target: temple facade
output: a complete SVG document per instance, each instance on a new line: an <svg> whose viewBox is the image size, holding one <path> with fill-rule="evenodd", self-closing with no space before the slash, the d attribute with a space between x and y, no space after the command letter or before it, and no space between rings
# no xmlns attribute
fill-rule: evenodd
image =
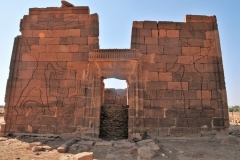
<svg viewBox="0 0 240 160"><path fill-rule="evenodd" d="M21 35L15 38L11 60L9 78L7 83L5 100L6 106L5 124L1 125L1 132L5 135L18 132L59 134L64 133L78 133L78 137L105 137L114 138L115 133L117 138L152 137L175 136L200 136L216 134L228 135L229 118L221 50L216 16L186 15L184 22L153 21L134 21L132 25L131 45L129 49L99 49L99 25L98 14L91 14L88 7L78 7L64 1L62 7L36 8L29 8L29 15L25 15L21 21L20 26ZM106 77L126 80L128 87L124 90L105 89L103 81ZM125 128L121 135L116 129L120 128L113 122L118 123ZM112 116L115 112L117 116Z"/></svg>

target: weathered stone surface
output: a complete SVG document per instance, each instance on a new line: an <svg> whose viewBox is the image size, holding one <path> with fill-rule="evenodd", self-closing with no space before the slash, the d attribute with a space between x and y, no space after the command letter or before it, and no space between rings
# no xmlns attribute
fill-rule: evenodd
<svg viewBox="0 0 240 160"><path fill-rule="evenodd" d="M97 14L89 14L89 7L77 7L63 0L62 7L30 9L29 15L25 16L21 22L20 29L22 35L15 38L5 99L6 105L6 124L1 126L1 133L4 134L20 132L65 134L87 140L104 135L110 139L128 138L134 141L138 141L148 136L152 137L163 136L181 136L193 134L199 135L224 130L228 127L228 120L226 91L218 30L215 16L186 15L186 22L138 21L133 22L131 41L131 49L99 49L99 18ZM107 78L115 78L127 81L128 86L126 90L105 89L103 80ZM201 130L203 126L208 126L208 131ZM62 152L66 149L66 145L61 148Z"/></svg>
<svg viewBox="0 0 240 160"><path fill-rule="evenodd" d="M147 147L146 146L138 148L138 155L139 155L144 158L150 159L155 156L155 151L154 153L151 149L151 147Z"/></svg>
<svg viewBox="0 0 240 160"><path fill-rule="evenodd" d="M74 160L93 160L93 152L81 152L83 153L79 153L75 155L70 159Z"/></svg>

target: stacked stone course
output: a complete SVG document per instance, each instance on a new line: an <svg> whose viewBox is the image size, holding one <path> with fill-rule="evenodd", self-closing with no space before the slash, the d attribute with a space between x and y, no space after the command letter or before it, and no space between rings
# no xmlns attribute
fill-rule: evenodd
<svg viewBox="0 0 240 160"><path fill-rule="evenodd" d="M73 7L68 8L33 8L29 10L29 15L24 16L20 25L21 36L16 37L11 62L10 71L5 100L6 102L7 114L5 117L6 124L5 132L23 132L48 133L59 133L76 131L77 126L84 126L84 117L88 117L83 114L89 112L87 101L88 93L91 89L86 89L86 78L88 63L88 52L99 47L99 26L97 14L91 14L88 7Z"/></svg>
<svg viewBox="0 0 240 160"><path fill-rule="evenodd" d="M205 16L187 15L184 22L160 22L151 21L133 22L131 42L131 49L99 49L99 23L97 14L90 14L89 7L76 7L67 3L60 8L53 7L47 8L31 8L28 15L24 16L20 25L21 35L15 38L11 60L9 78L7 83L5 100L6 106L5 125L1 125L1 132L6 135L10 133L19 132L44 133L70 133L81 130L81 136L99 137L100 131L101 105L128 105L128 137L133 138L140 135L152 137L161 136L177 136L206 135L220 133L228 134L227 129L229 124L226 91L217 21L215 16ZM128 85L127 91L104 90L103 78L115 78L126 80ZM116 98L116 94L122 98Z"/></svg>
<svg viewBox="0 0 240 160"><path fill-rule="evenodd" d="M133 22L131 48L139 49L142 54L142 61L144 80L143 78L144 98L144 106L141 119L142 123L141 127L145 128L149 128L149 133L153 136L170 135L176 136L189 135L193 133L199 135L203 134L207 130L209 134L228 127L228 113L222 61L219 39L219 35L215 16L204 16L186 15L184 23L176 22L157 22L151 21Z"/></svg>

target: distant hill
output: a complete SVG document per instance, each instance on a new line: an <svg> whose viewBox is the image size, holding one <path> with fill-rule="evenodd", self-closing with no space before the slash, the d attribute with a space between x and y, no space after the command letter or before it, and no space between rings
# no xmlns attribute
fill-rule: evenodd
<svg viewBox="0 0 240 160"><path fill-rule="evenodd" d="M2 105L0 105L0 108L4 108L4 106Z"/></svg>

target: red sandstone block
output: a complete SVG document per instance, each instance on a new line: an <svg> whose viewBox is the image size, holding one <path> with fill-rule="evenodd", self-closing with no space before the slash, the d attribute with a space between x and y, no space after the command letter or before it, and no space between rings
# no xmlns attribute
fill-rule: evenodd
<svg viewBox="0 0 240 160"><path fill-rule="evenodd" d="M188 39L188 45L192 47L203 47L204 45L204 41L206 40L200 39Z"/></svg>
<svg viewBox="0 0 240 160"><path fill-rule="evenodd" d="M177 60L178 56L176 55L155 55L155 62L162 63L173 63L177 62Z"/></svg>
<svg viewBox="0 0 240 160"><path fill-rule="evenodd" d="M157 22L155 21L144 21L143 24L143 28L150 29L157 29Z"/></svg>
<svg viewBox="0 0 240 160"><path fill-rule="evenodd" d="M171 29L176 30L174 29L179 29L177 24L179 23L173 22L165 22L161 21L163 22L159 21L158 24L158 29Z"/></svg>
<svg viewBox="0 0 240 160"><path fill-rule="evenodd" d="M72 9L72 13L75 14L88 14L89 15L90 14L90 10L89 7L85 6L80 6L82 7L73 7Z"/></svg>
<svg viewBox="0 0 240 160"><path fill-rule="evenodd" d="M167 89L167 82L162 82L156 81L158 82L147 82L146 85L146 89L149 90L163 90Z"/></svg>
<svg viewBox="0 0 240 160"><path fill-rule="evenodd" d="M155 29L153 29L152 32L152 37L154 37L158 38L159 30Z"/></svg>
<svg viewBox="0 0 240 160"><path fill-rule="evenodd" d="M186 118L176 118L176 127L188 127L188 119Z"/></svg>
<svg viewBox="0 0 240 160"><path fill-rule="evenodd" d="M188 82L168 82L168 90L188 90Z"/></svg>
<svg viewBox="0 0 240 160"><path fill-rule="evenodd" d="M53 52L66 52L66 45L47 45L46 48L46 52L50 53Z"/></svg>
<svg viewBox="0 0 240 160"><path fill-rule="evenodd" d="M159 118L159 127L170 127L175 126L175 119L171 118Z"/></svg>
<svg viewBox="0 0 240 160"><path fill-rule="evenodd" d="M195 55L200 55L201 51L200 53L200 47L182 47L182 55L186 56Z"/></svg>
<svg viewBox="0 0 240 160"><path fill-rule="evenodd" d="M24 23L28 22L26 23L33 22L37 22L38 20L38 15L24 15L24 17L23 19Z"/></svg>
<svg viewBox="0 0 240 160"><path fill-rule="evenodd" d="M144 54L141 56L141 60L142 62L153 63L154 61L155 54L150 54L144 55Z"/></svg>
<svg viewBox="0 0 240 160"><path fill-rule="evenodd" d="M207 64L203 64L203 71L206 72L218 72L216 71L218 66L217 67L217 63L216 65L212 64L208 64L207 62ZM210 79L210 78L209 77L209 79Z"/></svg>
<svg viewBox="0 0 240 160"><path fill-rule="evenodd" d="M197 55L193 56L194 61L193 59L194 63L208 63L208 57L206 56L202 56Z"/></svg>
<svg viewBox="0 0 240 160"><path fill-rule="evenodd" d="M68 32L68 36L71 37L71 36L74 37L79 37L80 35L80 29L69 29Z"/></svg>
<svg viewBox="0 0 240 160"><path fill-rule="evenodd" d="M56 44L59 44L59 38L40 38L39 40L39 44L42 45Z"/></svg>
<svg viewBox="0 0 240 160"><path fill-rule="evenodd" d="M88 37L88 45L95 44L99 44L99 40L98 37Z"/></svg>
<svg viewBox="0 0 240 160"><path fill-rule="evenodd" d="M78 52L79 48L79 46L77 45L47 45L46 48L46 52L51 52L49 53L54 52Z"/></svg>
<svg viewBox="0 0 240 160"><path fill-rule="evenodd" d="M148 72L148 80L151 81L158 81L158 72Z"/></svg>
<svg viewBox="0 0 240 160"><path fill-rule="evenodd" d="M211 90L197 90L197 99L211 99Z"/></svg>
<svg viewBox="0 0 240 160"><path fill-rule="evenodd" d="M70 52L66 53L58 53L57 56L57 60L60 61L72 61L72 53L68 53Z"/></svg>
<svg viewBox="0 0 240 160"><path fill-rule="evenodd" d="M154 110L152 109L145 109L143 110L144 114L144 117L149 117L150 118L154 117Z"/></svg>
<svg viewBox="0 0 240 160"><path fill-rule="evenodd" d="M181 55L182 51L181 52L182 48L179 46L164 46L163 51L164 54L167 55Z"/></svg>
<svg viewBox="0 0 240 160"><path fill-rule="evenodd" d="M66 23L66 29L84 29L85 27L85 22L83 21L74 21Z"/></svg>
<svg viewBox="0 0 240 160"><path fill-rule="evenodd" d="M159 29L159 37L167 37L167 30L163 29Z"/></svg>
<svg viewBox="0 0 240 160"><path fill-rule="evenodd" d="M145 91L144 94L144 99L156 99L156 90L151 90L153 91Z"/></svg>
<svg viewBox="0 0 240 160"><path fill-rule="evenodd" d="M79 52L90 52L88 51L92 50L90 46L91 45L79 45Z"/></svg>
<svg viewBox="0 0 240 160"><path fill-rule="evenodd" d="M29 11L29 15L38 15L40 10L38 9L40 8L30 8Z"/></svg>
<svg viewBox="0 0 240 160"><path fill-rule="evenodd" d="M150 71L156 71L165 70L166 68L166 64L164 63L142 63L143 67L143 70Z"/></svg>
<svg viewBox="0 0 240 160"><path fill-rule="evenodd" d="M215 115L215 109L211 108L204 108L201 114L201 117L205 117L208 118L216 116Z"/></svg>
<svg viewBox="0 0 240 160"><path fill-rule="evenodd" d="M187 117L192 118L196 118L200 117L202 110L203 109L189 109L185 110L187 111Z"/></svg>
<svg viewBox="0 0 240 160"><path fill-rule="evenodd" d="M193 109L193 108L196 109L202 109L202 107L201 100L190 100L190 108Z"/></svg>
<svg viewBox="0 0 240 160"><path fill-rule="evenodd" d="M181 64L193 64L193 56L178 56L178 63Z"/></svg>
<svg viewBox="0 0 240 160"><path fill-rule="evenodd" d="M144 127L155 127L155 128L159 127L159 125L158 118L144 118Z"/></svg>
<svg viewBox="0 0 240 160"><path fill-rule="evenodd" d="M143 44L137 44L135 49L139 49L139 50L142 54L146 54L147 52L147 45ZM134 47L133 46L133 48L134 48Z"/></svg>
<svg viewBox="0 0 240 160"><path fill-rule="evenodd" d="M46 46L44 45L32 45L31 48L31 52L33 52L42 53L46 51Z"/></svg>
<svg viewBox="0 0 240 160"><path fill-rule="evenodd" d="M215 48L210 47L212 48L201 48L201 55L206 56L206 55L209 56L216 56L217 52L216 53L216 48L214 47Z"/></svg>
<svg viewBox="0 0 240 160"><path fill-rule="evenodd" d="M202 16L200 15L186 15L184 19L186 23L187 22L204 22L202 20Z"/></svg>
<svg viewBox="0 0 240 160"><path fill-rule="evenodd" d="M158 54L163 54L163 47L158 45L159 44L148 44L147 47L147 54L155 53Z"/></svg>
<svg viewBox="0 0 240 160"><path fill-rule="evenodd" d="M33 37L35 37L46 38L53 37L53 31L51 30L34 30L33 33Z"/></svg>
<svg viewBox="0 0 240 160"><path fill-rule="evenodd" d="M206 39L206 36L205 31L193 30L189 31L191 30L180 30L180 38L184 38L197 39Z"/></svg>
<svg viewBox="0 0 240 160"><path fill-rule="evenodd" d="M68 30L53 30L53 35L51 36L56 37L67 37L68 35Z"/></svg>
<svg viewBox="0 0 240 160"><path fill-rule="evenodd" d="M139 29L139 35L137 36L140 36L151 37L151 33L152 35L151 30L152 29Z"/></svg>
<svg viewBox="0 0 240 160"><path fill-rule="evenodd" d="M73 37L73 44L87 45L88 43L88 37Z"/></svg>
<svg viewBox="0 0 240 160"><path fill-rule="evenodd" d="M159 73L159 81L167 81L171 82L172 80L172 73L168 72L164 73Z"/></svg>
<svg viewBox="0 0 240 160"><path fill-rule="evenodd" d="M22 36L25 37L33 37L33 30L21 30Z"/></svg>
<svg viewBox="0 0 240 160"><path fill-rule="evenodd" d="M189 91L184 91L184 96L186 100L197 99L197 94L196 90L187 90Z"/></svg>
<svg viewBox="0 0 240 160"><path fill-rule="evenodd" d="M39 61L57 61L58 60L57 55L57 53L42 53L40 54L39 55Z"/></svg>
<svg viewBox="0 0 240 160"><path fill-rule="evenodd" d="M18 70L18 79L30 79L32 77L33 71L34 70Z"/></svg>
<svg viewBox="0 0 240 160"><path fill-rule="evenodd" d="M206 39L214 40L215 38L215 31L206 31Z"/></svg>
<svg viewBox="0 0 240 160"><path fill-rule="evenodd" d="M133 21L133 26L132 24L133 28L143 28L143 22L141 21Z"/></svg>
<svg viewBox="0 0 240 160"><path fill-rule="evenodd" d="M81 14L79 15L78 16L79 21L86 21L90 19L90 18L93 19L95 18L91 18L95 16L91 16L87 14ZM97 19L95 20L98 20L98 16Z"/></svg>
<svg viewBox="0 0 240 160"><path fill-rule="evenodd" d="M78 52L79 50L79 45L69 45L65 46L67 47L67 52Z"/></svg>
<svg viewBox="0 0 240 160"><path fill-rule="evenodd" d="M75 14L64 14L64 21L79 21L79 16Z"/></svg>
<svg viewBox="0 0 240 160"><path fill-rule="evenodd" d="M179 30L167 30L167 37L179 37Z"/></svg>
<svg viewBox="0 0 240 160"><path fill-rule="evenodd" d="M37 61L38 59L38 57L39 53L34 53L36 54L22 54L21 60L24 61Z"/></svg>
<svg viewBox="0 0 240 160"><path fill-rule="evenodd" d="M47 14L45 15L38 15L38 22L47 22L54 21L54 15L52 14Z"/></svg>
<svg viewBox="0 0 240 160"><path fill-rule="evenodd" d="M205 108L210 108L211 106L211 100L202 100L202 107Z"/></svg>
<svg viewBox="0 0 240 160"><path fill-rule="evenodd" d="M145 42L145 41L144 37L132 36L131 39L131 43L144 44Z"/></svg>
<svg viewBox="0 0 240 160"><path fill-rule="evenodd" d="M63 44L68 45L74 44L73 43L74 39L74 37L59 37L59 44L61 45L65 45Z"/></svg>
<svg viewBox="0 0 240 160"><path fill-rule="evenodd" d="M179 38L171 37L172 38L168 37L163 37L159 38L159 45L168 46L172 46L177 47L182 46L182 42Z"/></svg>

